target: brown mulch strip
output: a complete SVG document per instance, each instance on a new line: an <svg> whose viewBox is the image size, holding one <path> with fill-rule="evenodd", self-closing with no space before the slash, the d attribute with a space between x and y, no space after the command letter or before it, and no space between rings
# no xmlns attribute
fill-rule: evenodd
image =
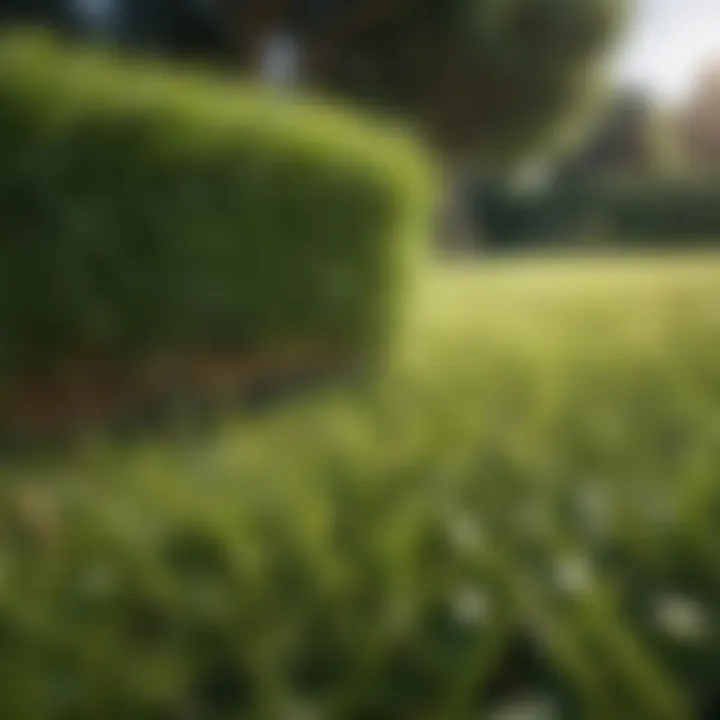
<svg viewBox="0 0 720 720"><path fill-rule="evenodd" d="M75 435L81 431L110 429L118 423L133 426L141 426L168 419L181 408L192 413L260 406L310 383L342 374L352 367L347 354L312 349L272 354L203 354L160 357L133 368L116 367L96 359L77 361L43 376L29 376L18 379L1 393L0 436L33 440Z"/></svg>

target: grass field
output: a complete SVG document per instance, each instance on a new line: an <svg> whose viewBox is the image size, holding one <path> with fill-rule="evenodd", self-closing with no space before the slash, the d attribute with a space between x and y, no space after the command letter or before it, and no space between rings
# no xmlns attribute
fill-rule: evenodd
<svg viewBox="0 0 720 720"><path fill-rule="evenodd" d="M159 440L121 451L91 443L71 458L2 467L0 520L0 694L9 717L328 718L427 720L438 718L711 718L720 716L720 507L720 256L497 260L434 269L421 283L393 368L370 392L327 392L256 417L240 418L203 441Z"/></svg>

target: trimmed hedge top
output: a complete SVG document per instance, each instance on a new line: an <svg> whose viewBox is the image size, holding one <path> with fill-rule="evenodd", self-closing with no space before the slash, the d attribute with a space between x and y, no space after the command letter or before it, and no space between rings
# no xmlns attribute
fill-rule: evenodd
<svg viewBox="0 0 720 720"><path fill-rule="evenodd" d="M221 78L83 49L68 49L51 39L24 35L2 39L0 59L0 381L31 368L43 369L88 354L126 361L170 350L256 350L314 343L362 354L376 352L386 339L410 257L406 251L423 235L428 203L428 167L412 141L390 127L314 101L283 98Z"/></svg>

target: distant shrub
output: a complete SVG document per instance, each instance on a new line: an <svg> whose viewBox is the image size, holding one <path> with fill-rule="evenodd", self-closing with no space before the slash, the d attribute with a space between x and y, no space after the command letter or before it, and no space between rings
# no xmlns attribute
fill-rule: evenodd
<svg viewBox="0 0 720 720"><path fill-rule="evenodd" d="M713 242L720 234L720 184L698 181L658 180L593 183L572 186L561 185L536 193L520 193L498 184L478 191L476 208L490 244L502 247L531 242L575 243L587 240L620 244L685 244L689 242Z"/></svg>
<svg viewBox="0 0 720 720"><path fill-rule="evenodd" d="M607 192L608 212L617 237L632 240L644 240L671 241L684 238L714 239L720 236L720 184L697 181L628 183L610 188Z"/></svg>
<svg viewBox="0 0 720 720"><path fill-rule="evenodd" d="M0 387L28 368L44 369L93 355L130 364L167 350L256 351L313 345L365 357L382 351L388 338L411 255L423 234L428 171L415 147L395 130L310 101L288 101L233 82L87 50L69 49L50 39L21 36L2 39L0 62Z"/></svg>

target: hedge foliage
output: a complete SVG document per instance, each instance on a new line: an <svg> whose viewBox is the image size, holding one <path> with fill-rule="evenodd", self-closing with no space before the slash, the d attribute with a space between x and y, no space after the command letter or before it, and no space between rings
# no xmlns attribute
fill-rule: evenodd
<svg viewBox="0 0 720 720"><path fill-rule="evenodd" d="M282 99L260 89L185 68L160 67L136 58L119 58L96 50L69 48L50 38L21 34L3 38L0 51L0 377L34 366L45 367L86 353L125 360L171 349L265 349L313 343L360 353L377 350L387 334L413 250L424 229L428 168L413 142L387 124L357 118L317 101Z"/></svg>
<svg viewBox="0 0 720 720"><path fill-rule="evenodd" d="M521 194L499 186L482 188L478 194L477 209L490 242L501 246L532 241L571 243L586 240L624 244L666 244L705 241L713 242L720 234L720 184L700 181L665 180L589 183L572 186L560 185L539 193Z"/></svg>

